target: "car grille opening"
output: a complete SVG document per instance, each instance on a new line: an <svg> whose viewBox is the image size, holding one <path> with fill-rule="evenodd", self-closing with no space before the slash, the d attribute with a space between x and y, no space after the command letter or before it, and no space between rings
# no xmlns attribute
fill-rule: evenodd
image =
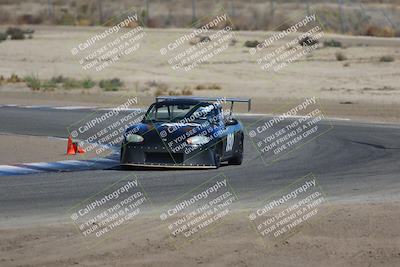
<svg viewBox="0 0 400 267"><path fill-rule="evenodd" d="M146 151L145 156L146 163L161 164L182 164L183 162L183 153L170 153L151 152L147 152Z"/></svg>

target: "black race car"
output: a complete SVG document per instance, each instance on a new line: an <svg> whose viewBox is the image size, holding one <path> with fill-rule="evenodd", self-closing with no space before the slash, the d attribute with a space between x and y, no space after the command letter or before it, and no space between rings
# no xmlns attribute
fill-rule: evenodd
<svg viewBox="0 0 400 267"><path fill-rule="evenodd" d="M130 127L125 131L121 149L120 163L124 167L130 166L149 167L214 168L220 167L221 163L228 160L228 164L241 165L243 157L243 141L244 137L242 124L236 119L232 118L232 110L234 102L246 102L250 111L251 99L215 98L187 97L157 97L156 102L149 107L141 122ZM224 103L231 103L230 109L226 112L222 108Z"/></svg>

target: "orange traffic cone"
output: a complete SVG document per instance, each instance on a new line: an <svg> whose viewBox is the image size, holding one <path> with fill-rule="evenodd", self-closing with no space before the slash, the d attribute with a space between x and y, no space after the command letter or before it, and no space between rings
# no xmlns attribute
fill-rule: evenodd
<svg viewBox="0 0 400 267"><path fill-rule="evenodd" d="M77 153L78 145L78 143L77 142L73 142L73 146L75 153Z"/></svg>
<svg viewBox="0 0 400 267"><path fill-rule="evenodd" d="M77 142L77 147L76 152L80 154L86 153L86 152L82 147L81 148Z"/></svg>
<svg viewBox="0 0 400 267"><path fill-rule="evenodd" d="M71 136L69 136L68 138L67 153L65 154L70 155L75 155L76 153L76 149L74 147Z"/></svg>

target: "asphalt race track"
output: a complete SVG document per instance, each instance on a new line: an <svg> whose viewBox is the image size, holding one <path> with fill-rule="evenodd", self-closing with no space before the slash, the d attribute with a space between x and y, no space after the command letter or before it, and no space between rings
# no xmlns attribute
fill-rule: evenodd
<svg viewBox="0 0 400 267"><path fill-rule="evenodd" d="M343 201L394 198L398 198L400 191L400 126L373 124L348 121L332 120L332 130L295 151L273 165L267 166L262 162L249 140L245 139L245 150L244 163L240 166L223 166L217 170L144 170L124 171L117 168L70 172L44 173L29 175L0 177L0 212L3 223L14 223L23 224L28 217L30 221L68 221L67 210L74 205L122 178L131 175L136 175L147 192L155 207L161 206L221 172L229 179L231 185L238 195L240 205L245 208L253 208L255 202L262 200L270 193L283 188L291 182L311 172L316 176L320 185L330 200ZM91 110L58 110L42 108L30 109L15 107L0 107L0 133L42 136L66 137L67 133L66 127L84 117ZM253 122L258 118L251 116L246 116L240 119L245 125Z"/></svg>

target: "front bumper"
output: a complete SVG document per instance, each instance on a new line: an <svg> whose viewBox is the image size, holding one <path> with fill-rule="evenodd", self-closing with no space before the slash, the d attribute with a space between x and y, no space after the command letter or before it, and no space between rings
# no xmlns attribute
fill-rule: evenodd
<svg viewBox="0 0 400 267"><path fill-rule="evenodd" d="M172 152L162 145L143 145L131 143L124 143L121 149L121 159L120 161L121 165L144 167L155 167L178 168L216 168L214 155L214 151L210 148L198 146L200 147L191 146L181 150Z"/></svg>

